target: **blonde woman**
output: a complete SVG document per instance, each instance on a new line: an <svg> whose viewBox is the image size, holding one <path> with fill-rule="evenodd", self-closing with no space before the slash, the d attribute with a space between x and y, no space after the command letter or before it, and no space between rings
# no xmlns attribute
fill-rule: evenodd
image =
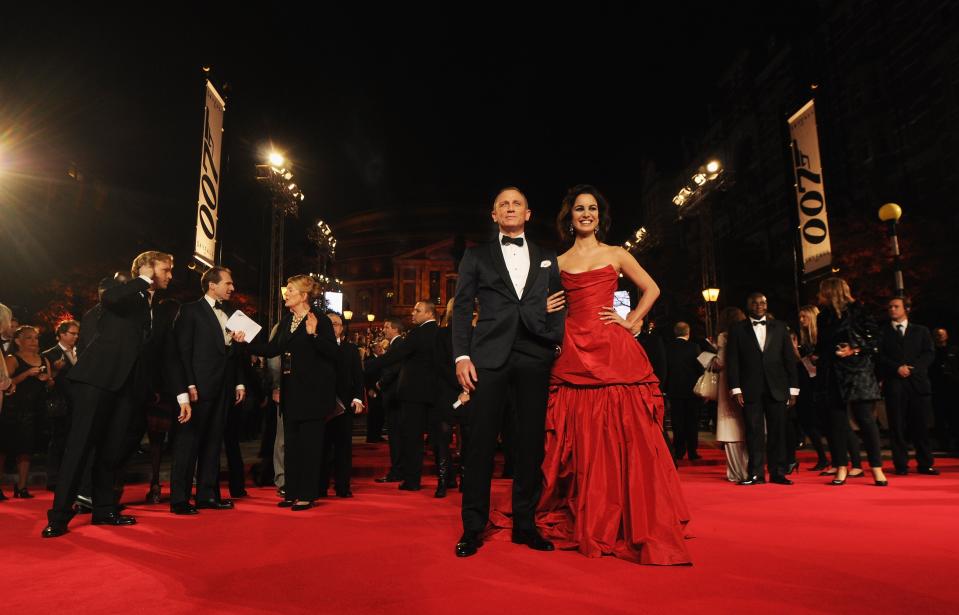
<svg viewBox="0 0 959 615"><path fill-rule="evenodd" d="M731 397L727 381L726 356L726 348L728 340L728 329L733 323L743 321L746 317L741 309L734 307L728 307L720 314L717 325L718 334L717 341L717 356L712 368L719 371L720 375L717 405L717 420L716 441L722 443L727 458L727 479L731 482L736 483L749 479L748 462L742 410Z"/></svg>

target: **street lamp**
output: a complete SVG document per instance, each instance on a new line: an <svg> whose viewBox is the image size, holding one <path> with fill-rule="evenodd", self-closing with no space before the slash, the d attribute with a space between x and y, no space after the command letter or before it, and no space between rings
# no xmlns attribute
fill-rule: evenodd
<svg viewBox="0 0 959 615"><path fill-rule="evenodd" d="M896 294L897 297L905 297L905 292L901 264L901 256L897 234L897 224L902 214L902 209L897 203L887 203L879 208L878 213L880 220L887 223L887 235L890 239L891 247L894 259L894 270Z"/></svg>
<svg viewBox="0 0 959 615"><path fill-rule="evenodd" d="M352 310L347 309L343 311L343 316L346 321L351 321L353 317L353 314Z"/></svg>
<svg viewBox="0 0 959 615"><path fill-rule="evenodd" d="M718 297L720 293L720 289L716 288L707 288L702 290L702 295L704 299L708 303L714 303L718 301Z"/></svg>

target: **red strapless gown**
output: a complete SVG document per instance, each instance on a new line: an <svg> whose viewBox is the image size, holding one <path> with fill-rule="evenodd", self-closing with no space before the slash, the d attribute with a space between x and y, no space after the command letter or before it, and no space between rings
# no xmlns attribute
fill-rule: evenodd
<svg viewBox="0 0 959 615"><path fill-rule="evenodd" d="M538 506L537 523L542 533L560 548L577 549L586 556L613 555L636 563L670 565L691 563L683 532L689 517L672 456L662 434L664 407L657 378L643 349L626 329L614 324L606 325L599 318L600 307L611 305L619 278L613 266L576 274L561 272L568 304L565 336L561 353L553 367L547 413L543 493ZM493 525L507 525L509 521L494 510Z"/></svg>

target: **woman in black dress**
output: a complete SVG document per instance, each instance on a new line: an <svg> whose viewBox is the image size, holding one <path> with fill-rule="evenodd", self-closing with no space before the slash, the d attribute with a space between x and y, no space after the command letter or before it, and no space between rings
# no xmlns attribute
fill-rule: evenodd
<svg viewBox="0 0 959 615"><path fill-rule="evenodd" d="M285 441L285 499L278 504L296 511L310 509L320 494L320 469L323 449L325 420L335 411L336 368L339 352L330 320L311 304L320 296L320 288L310 276L299 275L288 278L284 306L290 311L280 322L275 336L271 341L249 343L250 354L268 357L281 356L280 411L282 415Z"/></svg>
<svg viewBox="0 0 959 615"><path fill-rule="evenodd" d="M874 414L875 402L882 397L876 377L873 358L878 352L878 328L861 303L855 301L846 282L842 278L834 277L823 280L820 285L820 300L823 309L818 316L817 370L816 387L824 396L830 423L830 443L832 461L837 471L836 477L829 485L844 485L848 472L847 440L849 436L849 411L859 427L876 486L887 486L887 482L883 470L878 428Z"/></svg>
<svg viewBox="0 0 959 615"><path fill-rule="evenodd" d="M31 326L20 326L14 334L15 352L5 358L6 368L12 382L13 393L6 397L0 417L0 468L2 468L8 455L16 456L18 475L18 482L14 489L14 498L33 498L27 488L27 480L32 456L36 450L40 424L43 414L46 391L53 386L50 363L39 354L39 330Z"/></svg>

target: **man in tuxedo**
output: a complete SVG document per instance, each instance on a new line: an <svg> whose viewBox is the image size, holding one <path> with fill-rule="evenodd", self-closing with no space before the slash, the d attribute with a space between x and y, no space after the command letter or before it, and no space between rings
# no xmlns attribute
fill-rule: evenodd
<svg viewBox="0 0 959 615"><path fill-rule="evenodd" d="M889 300L887 306L890 323L881 330L879 350L879 371L883 386L895 473L899 475L908 475L908 434L914 445L918 473L935 475L939 473L933 466L933 459L926 422L927 414L931 414L931 399L932 389L928 371L935 358L935 350L930 332L925 326L910 322L907 317L912 305L909 299L897 297Z"/></svg>
<svg viewBox="0 0 959 615"><path fill-rule="evenodd" d="M136 524L135 517L119 514L114 492L116 470L126 457L130 433L134 431L131 422L143 406L148 392L150 361L146 351L152 328L152 305L155 291L165 289L172 278L173 256L151 250L137 256L131 267L131 280L104 291L95 334L69 373L72 419L52 508L48 512L48 524L41 534L48 539L67 533L67 525L74 514L72 507L88 457L93 450L92 500L94 524L118 526ZM189 420L190 406L181 406L181 420Z"/></svg>
<svg viewBox="0 0 959 615"><path fill-rule="evenodd" d="M738 484L751 485L765 483L765 472L763 468L764 448L771 482L786 485L793 484L785 475L786 463L785 418L786 406L793 407L799 393L798 384L797 359L785 323L766 317L768 302L763 293L752 293L747 300L747 311L749 318L731 326L728 332L727 353L727 377L732 396L743 410L748 456L748 478Z"/></svg>
<svg viewBox="0 0 959 615"><path fill-rule="evenodd" d="M388 352L378 360L379 367L387 369L395 365L400 366L396 387L396 396L400 401L401 431L396 435L402 438L402 469L400 490L418 491L421 487L423 456L423 434L426 430L427 421L435 394L433 387L433 372L435 339L438 328L435 316L435 304L429 301L418 301L411 312L412 327L401 346ZM391 441L394 434L391 429Z"/></svg>
<svg viewBox="0 0 959 615"><path fill-rule="evenodd" d="M243 371L239 361L240 350L233 343L234 339L242 342L241 335L229 332L225 326L234 310L228 302L235 289L230 270L223 267L212 267L203 274L200 284L205 294L199 300L182 305L174 327L174 333L187 389L176 397L180 404L189 403L192 407L192 419L179 428L174 445L171 475L171 512L178 515L196 514L198 509L233 509L233 500L221 498L219 483L219 462L226 414L245 399ZM196 471L196 506L190 504L195 467Z"/></svg>
<svg viewBox="0 0 959 615"><path fill-rule="evenodd" d="M54 491L57 483L59 469L70 425L68 375L71 368L77 361L76 343L80 333L80 323L73 319L61 321L56 328L57 344L43 352L43 357L49 361L52 367L55 386L50 396L51 402L47 404L50 439L47 460L47 490Z"/></svg>
<svg viewBox="0 0 959 615"><path fill-rule="evenodd" d="M374 479L378 483L402 482L403 478L403 430L401 406L397 393L397 389L401 363L391 361L389 367L385 366L388 356L401 354L404 341L401 336L405 327L401 318L389 317L384 320L383 331L385 338L390 345L383 355L369 359L366 366L366 373L375 375L377 388L380 393L386 416L387 427L389 435L388 443L390 452L391 466L386 476Z"/></svg>
<svg viewBox="0 0 959 615"><path fill-rule="evenodd" d="M501 190L494 199L491 216L499 231L494 241L466 249L461 261L454 305L452 343L458 383L472 397L465 411L469 425L470 443L466 453L462 516L464 531L454 550L458 557L472 556L482 544L481 535L488 525L491 481L497 436L509 395L516 412L515 455L512 497L513 521L512 541L536 550L551 551L554 545L538 534L534 521L535 508L542 490L541 464L544 456L545 417L550 369L564 335L565 309L549 314L546 310L547 295L562 289L556 255L525 239L525 225L532 215L524 193L512 187ZM481 314L475 328L471 326L473 306L478 298Z"/></svg>
<svg viewBox="0 0 959 615"><path fill-rule="evenodd" d="M688 454L688 458L691 462L700 458L697 452L698 444L698 423L703 404L702 399L692 391L704 368L697 359L701 352L699 346L690 340L690 326L684 322L677 322L673 328L674 338L666 345L666 360L668 377L665 384L665 391L670 411L673 431L674 459L678 461Z"/></svg>
<svg viewBox="0 0 959 615"><path fill-rule="evenodd" d="M334 333L339 347L339 359L336 378L336 411L334 416L327 421L324 434L324 448L320 476L320 495L326 495L329 486L330 468L331 462L334 470L334 488L336 496L340 498L353 498L350 482L352 467L352 440L353 416L363 412L363 374L360 357L359 349L345 338L345 329L342 317L333 311L326 314L332 324Z"/></svg>

